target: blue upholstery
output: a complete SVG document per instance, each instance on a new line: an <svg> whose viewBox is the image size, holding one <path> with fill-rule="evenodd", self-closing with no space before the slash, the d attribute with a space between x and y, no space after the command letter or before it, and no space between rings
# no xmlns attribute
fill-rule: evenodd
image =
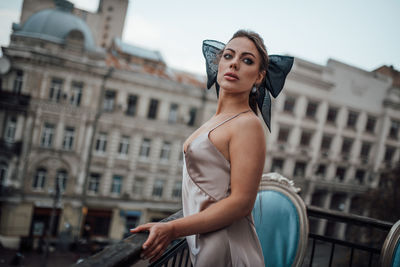
<svg viewBox="0 0 400 267"><path fill-rule="evenodd" d="M257 234L259 238L262 248L266 266L292 266L295 259L298 247L300 235L300 222L298 212L295 206L287 196L280 192L269 190L265 190L263 191L259 191L257 197L253 211L253 215Z"/></svg>
<svg viewBox="0 0 400 267"><path fill-rule="evenodd" d="M394 253L393 261L392 263L392 267L399 267L400 265L400 241L399 241L396 246Z"/></svg>

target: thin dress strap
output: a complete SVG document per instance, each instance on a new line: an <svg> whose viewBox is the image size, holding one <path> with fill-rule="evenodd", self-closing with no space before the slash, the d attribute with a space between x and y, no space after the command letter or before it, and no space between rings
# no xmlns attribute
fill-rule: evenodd
<svg viewBox="0 0 400 267"><path fill-rule="evenodd" d="M245 113L251 111L250 109L245 111L244 111L237 114L221 122L214 127L210 130L207 132L209 133L211 132L218 127L232 119L233 119L243 113Z"/></svg>

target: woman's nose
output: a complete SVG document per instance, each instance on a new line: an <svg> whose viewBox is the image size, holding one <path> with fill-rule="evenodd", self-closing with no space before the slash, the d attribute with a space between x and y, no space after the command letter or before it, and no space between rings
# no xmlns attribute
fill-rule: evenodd
<svg viewBox="0 0 400 267"><path fill-rule="evenodd" d="M230 67L231 68L235 69L236 70L240 69L239 68L239 65L238 58L234 57L231 62Z"/></svg>

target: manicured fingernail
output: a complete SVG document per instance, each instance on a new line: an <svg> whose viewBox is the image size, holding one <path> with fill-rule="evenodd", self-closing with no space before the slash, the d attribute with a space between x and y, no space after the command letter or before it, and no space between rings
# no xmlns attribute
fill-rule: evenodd
<svg viewBox="0 0 400 267"><path fill-rule="evenodd" d="M148 247L144 245L143 244L143 249L146 249Z"/></svg>

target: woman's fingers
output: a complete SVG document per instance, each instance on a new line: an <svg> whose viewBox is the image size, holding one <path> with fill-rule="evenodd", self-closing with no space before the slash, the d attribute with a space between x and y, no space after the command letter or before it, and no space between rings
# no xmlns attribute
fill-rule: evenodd
<svg viewBox="0 0 400 267"><path fill-rule="evenodd" d="M145 231L149 229L148 225L146 224L142 225L141 225L135 228L131 229L130 230L131 233L135 233Z"/></svg>
<svg viewBox="0 0 400 267"><path fill-rule="evenodd" d="M145 250L150 249L148 250L152 249L151 247L158 234L154 231L153 232L151 228L150 230L150 233L146 241L143 243L142 248Z"/></svg>
<svg viewBox="0 0 400 267"><path fill-rule="evenodd" d="M141 257L145 259L151 259L152 262L156 260L161 257L165 249L173 238L173 234L171 232L171 228L168 224L160 223L147 223L149 224L142 225L130 230L131 233L135 233L148 230L149 231L149 235L146 241L143 243Z"/></svg>

